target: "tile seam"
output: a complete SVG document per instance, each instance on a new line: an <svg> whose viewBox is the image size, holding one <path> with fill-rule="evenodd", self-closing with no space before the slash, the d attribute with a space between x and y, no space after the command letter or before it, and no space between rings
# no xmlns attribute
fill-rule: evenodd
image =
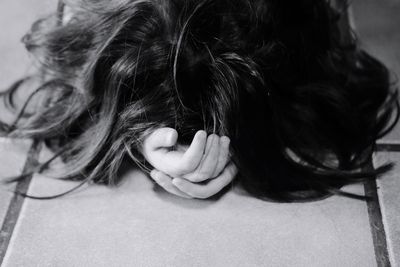
<svg viewBox="0 0 400 267"><path fill-rule="evenodd" d="M371 233L373 241L374 248L376 261L378 267L390 267L391 265L389 258L387 243L387 238L383 223L382 214L380 207L378 194L377 191L377 184L375 179L364 183L365 194L371 198L366 201Z"/></svg>
<svg viewBox="0 0 400 267"><path fill-rule="evenodd" d="M3 222L0 233L0 267L2 264L5 256L16 224L18 220L22 206L26 198L18 194L14 193L12 198L7 209L6 215ZM22 173L29 171L33 167L37 165L40 148L41 147L40 142L34 141L29 150L26 158ZM17 183L15 190L16 192L27 193L31 180L33 175L30 175L23 180Z"/></svg>

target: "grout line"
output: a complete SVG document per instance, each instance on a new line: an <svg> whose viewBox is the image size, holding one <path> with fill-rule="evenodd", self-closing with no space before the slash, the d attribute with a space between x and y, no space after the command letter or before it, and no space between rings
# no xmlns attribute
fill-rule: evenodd
<svg viewBox="0 0 400 267"><path fill-rule="evenodd" d="M383 223L382 214L380 207L379 200L377 192L377 186L376 179L365 181L364 186L365 194L371 198L366 201L367 206L370 225L374 248L376 261L378 267L390 267L389 253L388 252L386 235ZM373 163L371 159L371 168Z"/></svg>
<svg viewBox="0 0 400 267"><path fill-rule="evenodd" d="M14 229L19 217L25 198L21 195L17 193L14 193L8 207L7 212L0 230L0 267L4 260ZM33 143L30 148L28 152L22 174L28 172L38 165L38 159L41 148L41 142L33 139ZM25 194L28 192L29 186L31 182L33 174L30 175L18 182L15 188L15 192L21 193ZM56 12L59 19L60 26L62 23L62 19L64 15L64 9L65 5L62 0L59 0L57 6L57 10Z"/></svg>
<svg viewBox="0 0 400 267"><path fill-rule="evenodd" d="M13 197L10 202L7 211L0 233L0 267L2 264L11 238L16 224L18 220L22 206L24 202L25 198L18 193L14 193ZM37 141L34 141L28 152L27 158L22 173L28 172L33 167L37 165L38 161L38 156L40 151L41 143ZM33 174L18 182L14 192L27 193Z"/></svg>

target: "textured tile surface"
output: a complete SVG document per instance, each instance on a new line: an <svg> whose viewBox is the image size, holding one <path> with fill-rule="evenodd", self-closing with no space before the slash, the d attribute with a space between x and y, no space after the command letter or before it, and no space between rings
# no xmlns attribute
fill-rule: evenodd
<svg viewBox="0 0 400 267"><path fill-rule="evenodd" d="M28 32L33 22L55 10L57 5L57 0L39 0L41 1L29 0L18 1L12 0L1 0L0 3L0 74L0 91L4 91L8 87L17 80L33 72L34 68L24 47L20 40L24 34ZM7 122L13 121L15 114L6 110L3 102L0 98L0 119ZM23 100L31 89L27 88L16 98Z"/></svg>
<svg viewBox="0 0 400 267"><path fill-rule="evenodd" d="M57 0L42 0L38 1L32 0L17 1L13 0L1 0L0 5L0 92L16 80L27 74L29 69L29 58L20 40L23 35L29 30L31 23L51 10L55 10ZM29 147L30 142L14 143L0 138L0 180L7 176L14 175L21 171L25 161L26 153ZM0 218L2 223L4 215L8 206L8 202L12 195L9 191L13 189L0 186ZM10 122L15 116L4 109L3 101L0 100L0 120Z"/></svg>
<svg viewBox="0 0 400 267"><path fill-rule="evenodd" d="M376 266L366 206L364 202L344 198L332 197L318 202L298 204L279 204L260 201L241 193L237 190L229 192L217 201L186 200L175 197L155 188L150 179L139 171L126 171L124 184L117 188L108 188L100 186L91 186L63 198L44 201L26 200L5 259L4 266ZM77 184L70 182L63 182L37 175L33 180L29 193L36 196L47 196L67 190ZM347 188L355 192L364 192L361 186Z"/></svg>
<svg viewBox="0 0 400 267"><path fill-rule="evenodd" d="M0 50L0 91L13 82L29 72L30 67L28 54L20 40L23 36L29 30L32 23L39 18L56 9L57 0L25 0L21 1L9 0L0 0Z"/></svg>
<svg viewBox="0 0 400 267"><path fill-rule="evenodd" d="M2 183L5 178L20 174L22 172L31 143L30 141L13 141L9 139L0 138L0 223L2 223L8 208L9 202L13 195L12 191L14 187L14 185L7 186Z"/></svg>
<svg viewBox="0 0 400 267"><path fill-rule="evenodd" d="M357 31L363 45L369 52L384 62L391 71L400 79L400 32L399 28L400 24L400 1L394 0L384 0L380 1L370 0L355 0L350 2L352 3ZM398 124L394 131L393 131L382 140L400 142L400 124Z"/></svg>
<svg viewBox="0 0 400 267"><path fill-rule="evenodd" d="M389 254L393 266L400 266L400 165L399 167L400 159L400 153L379 153L375 160L377 164L388 161L392 161L398 164L394 171L385 175L382 180L378 180L378 193L381 207L384 226L387 236Z"/></svg>

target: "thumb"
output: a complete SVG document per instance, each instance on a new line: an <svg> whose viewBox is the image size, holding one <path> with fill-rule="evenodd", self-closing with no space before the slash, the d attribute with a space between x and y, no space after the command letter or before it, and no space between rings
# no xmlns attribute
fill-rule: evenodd
<svg viewBox="0 0 400 267"><path fill-rule="evenodd" d="M168 128L164 127L166 128L161 128L156 130L147 137L144 144L147 149L155 150L159 148L168 147L174 146L177 142L178 136L178 134L176 130L172 128Z"/></svg>

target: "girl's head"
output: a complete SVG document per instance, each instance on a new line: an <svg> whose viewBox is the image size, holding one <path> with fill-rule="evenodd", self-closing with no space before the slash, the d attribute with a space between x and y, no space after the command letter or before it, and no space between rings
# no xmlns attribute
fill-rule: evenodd
<svg viewBox="0 0 400 267"><path fill-rule="evenodd" d="M388 72L383 65L360 48L353 37L346 41L338 24L344 11L333 9L329 1L313 0L200 0L69 0L65 3L72 11L72 17L62 25L56 16L37 21L24 39L27 48L40 64L38 75L43 83L32 95L42 95L39 109L8 127L10 136L35 138L44 141L55 149L66 162L64 178L85 179L109 184L114 182L120 165L124 158L131 157L139 166L143 160L139 151L143 138L158 127L171 127L177 129L182 143L189 142L197 130L202 129L231 137L232 157L240 171L239 182L252 194L285 201L317 197L330 192L341 192L336 189L345 184L373 178L388 166L366 171L376 139L385 134L390 127L392 112L397 109L397 93L391 89Z"/></svg>

